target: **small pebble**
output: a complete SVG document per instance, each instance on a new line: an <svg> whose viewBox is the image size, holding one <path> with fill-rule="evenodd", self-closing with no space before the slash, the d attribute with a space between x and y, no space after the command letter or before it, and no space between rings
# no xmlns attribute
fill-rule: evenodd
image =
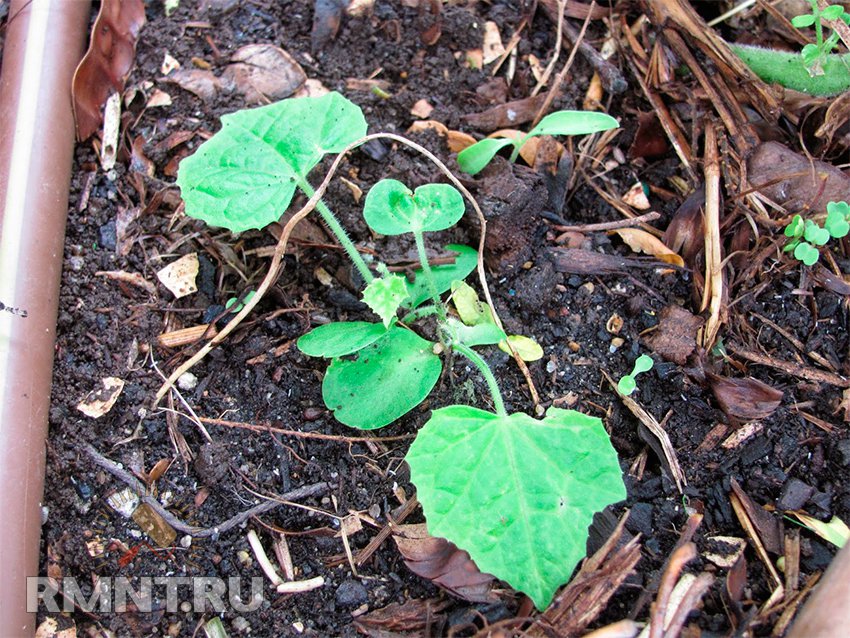
<svg viewBox="0 0 850 638"><path fill-rule="evenodd" d="M181 547L188 549L192 544L192 536L187 534L181 538L180 543Z"/></svg>
<svg viewBox="0 0 850 638"><path fill-rule="evenodd" d="M249 552L243 549L237 552L237 558L240 564L245 568L249 568L253 565L253 561Z"/></svg>
<svg viewBox="0 0 850 638"><path fill-rule="evenodd" d="M190 372L185 372L177 378L177 383L178 387L182 390L189 391L194 389L198 384L198 380L197 376Z"/></svg>
<svg viewBox="0 0 850 638"><path fill-rule="evenodd" d="M180 608L182 612L187 613L191 612L192 610L192 605L189 601L185 601L181 603Z"/></svg>
<svg viewBox="0 0 850 638"><path fill-rule="evenodd" d="M251 624L244 617L238 616L232 622L232 626L234 630L238 633L242 633L246 634L251 632Z"/></svg>
<svg viewBox="0 0 850 638"><path fill-rule="evenodd" d="M67 261L69 269L74 272L80 272L83 268L85 264L84 258L79 256L70 256Z"/></svg>
<svg viewBox="0 0 850 638"><path fill-rule="evenodd" d="M335 598L338 605L346 607L355 607L363 604L368 601L368 593L366 589L360 582L349 579L340 584L336 591Z"/></svg>

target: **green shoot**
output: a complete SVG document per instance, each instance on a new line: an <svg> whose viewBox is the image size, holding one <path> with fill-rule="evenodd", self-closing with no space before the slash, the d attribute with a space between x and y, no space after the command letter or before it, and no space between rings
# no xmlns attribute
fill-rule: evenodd
<svg viewBox="0 0 850 638"><path fill-rule="evenodd" d="M627 396L632 394L638 386L635 378L638 374L651 370L654 365L653 359L649 355L642 354L636 360L631 374L626 375L619 380L617 388L620 393Z"/></svg>

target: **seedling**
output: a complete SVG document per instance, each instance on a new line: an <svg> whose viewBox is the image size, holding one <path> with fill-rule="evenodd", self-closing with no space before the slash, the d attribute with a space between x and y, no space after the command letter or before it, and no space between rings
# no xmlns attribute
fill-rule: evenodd
<svg viewBox="0 0 850 638"><path fill-rule="evenodd" d="M816 0L809 0L811 13L796 16L791 21L796 28L815 26L816 42L805 45L799 54L745 45L730 45L732 49L747 65L753 72L766 82L779 84L787 88L819 96L829 96L838 94L850 88L850 54L838 55L832 53L838 43L839 35L835 30L825 40L822 20L840 20L850 24L850 15L839 5L830 5L821 10Z"/></svg>
<svg viewBox="0 0 850 638"><path fill-rule="evenodd" d="M238 297L230 297L225 303L225 309L230 311L233 314L240 312L244 306L244 304L250 302L253 298L256 292L252 290L247 292L242 300Z"/></svg>
<svg viewBox="0 0 850 638"><path fill-rule="evenodd" d="M546 116L530 131L525 135L517 138L486 138L462 150L457 157L458 166L468 174L475 175L485 167L502 148L513 146L510 162L515 162L523 145L533 137L544 135L563 135L567 136L586 135L619 127L619 122L607 114L590 111L565 111L556 112Z"/></svg>
<svg viewBox="0 0 850 638"><path fill-rule="evenodd" d="M482 571L493 574L529 595L539 609L545 608L585 553L586 532L595 512L626 496L618 459L600 419L574 411L550 408L543 420L507 412L496 378L475 347L498 344L509 338L496 322L488 305L474 300L474 320L464 319L455 296L459 319L450 315L445 293L459 290L478 262L477 250L458 244L445 247L457 255L453 264L429 265L425 249L424 233L448 229L460 219L466 209L461 193L447 184L426 184L412 190L399 181L387 179L374 184L364 201L364 219L373 231L384 235L413 234L421 266L410 281L376 263L374 276L325 204L317 207L327 225L346 250L366 282L363 299L381 320L322 324L297 340L302 353L331 360L323 381L322 398L340 422L359 429L375 429L388 424L415 408L429 395L444 369L440 352L454 351L467 359L483 375L492 398L493 412L459 404L436 410L418 434L406 457L431 533L448 539L469 553ZM355 105L334 93L318 98L300 98L226 116L223 128L180 165L179 182L189 215L235 230L260 227L277 219L298 187L309 195L313 194L307 175L325 152L339 152L365 133L365 121ZM413 329L423 317L436 319L436 330L421 335Z"/></svg>
<svg viewBox="0 0 850 638"><path fill-rule="evenodd" d="M637 389L636 376L639 374L651 370L654 365L654 361L649 355L641 354L636 360L631 374L626 375L619 380L617 388L620 393L627 396L631 395Z"/></svg>
<svg viewBox="0 0 850 638"><path fill-rule="evenodd" d="M808 266L814 265L819 259L819 247L827 244L830 238L841 238L847 235L850 230L850 206L845 201L827 203L827 215L823 228L812 220L804 220L800 214L795 215L785 229L783 234L790 239L783 248L783 252L793 252L795 258Z"/></svg>

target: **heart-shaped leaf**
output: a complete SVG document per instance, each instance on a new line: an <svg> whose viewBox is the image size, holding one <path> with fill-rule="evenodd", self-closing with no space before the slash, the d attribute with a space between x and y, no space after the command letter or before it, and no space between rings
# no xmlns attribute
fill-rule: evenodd
<svg viewBox="0 0 850 638"><path fill-rule="evenodd" d="M439 295L451 288L452 282L466 278L476 267L479 253L473 248L462 245L450 244L445 247L446 250L457 253L454 264L435 265L430 268ZM402 305L414 308L430 298L431 294L428 287L426 279L422 276L421 268L414 271L415 278L413 283L407 282L410 298Z"/></svg>
<svg viewBox="0 0 850 638"><path fill-rule="evenodd" d="M404 278L393 273L380 278L376 278L364 289L363 300L372 310L382 318L384 325L388 327L395 317L397 311L403 301L410 296Z"/></svg>
<svg viewBox="0 0 850 638"><path fill-rule="evenodd" d="M373 429L385 426L408 412L425 399L438 380L442 369L441 359L433 353L432 344L410 331L399 327L390 328L385 338L357 352L355 360L334 359L327 371L322 386L323 398L327 407L333 411L336 419L349 426L361 429Z"/></svg>
<svg viewBox="0 0 850 638"><path fill-rule="evenodd" d="M239 111L222 117L222 129L180 163L177 181L184 202L187 215L204 220L210 225L224 227L236 232L254 228L258 229L278 220L290 202L297 185L321 159L327 153L336 153L366 134L367 125L359 107L337 93L333 92L319 97L289 99L259 108Z"/></svg>
<svg viewBox="0 0 850 638"><path fill-rule="evenodd" d="M820 246L824 245L830 240L830 234L826 229L822 228L812 221L808 220L805 227L804 236L805 239L812 244Z"/></svg>
<svg viewBox="0 0 850 638"><path fill-rule="evenodd" d="M553 113L543 118L529 133L529 137L544 135L562 135L569 136L590 134L619 127L618 121L609 115L593 111L575 111L565 110Z"/></svg>
<svg viewBox="0 0 850 638"><path fill-rule="evenodd" d="M796 214L785 228L784 233L786 237L792 237L799 238L803 235L805 228L805 224L802 215Z"/></svg>
<svg viewBox="0 0 850 638"><path fill-rule="evenodd" d="M819 257L819 250L807 242L801 242L794 250L793 254L796 259L802 262L807 266L811 266L817 262Z"/></svg>
<svg viewBox="0 0 850 638"><path fill-rule="evenodd" d="M449 184L427 184L419 187L413 192L398 180L384 179L375 184L366 196L363 214L367 223L373 231L386 235L396 235L408 232L439 231L453 226L463 215L465 207L461 193Z"/></svg>
<svg viewBox="0 0 850 638"><path fill-rule="evenodd" d="M479 172L491 161L498 151L515 143L512 139L500 139L486 138L464 149L458 154L457 159L458 166L465 172L471 175L475 175Z"/></svg>
<svg viewBox="0 0 850 638"><path fill-rule="evenodd" d="M835 20L839 18L844 12L844 8L840 5L834 4L836 5L830 5L825 8L821 11L821 17L826 20Z"/></svg>
<svg viewBox="0 0 850 638"><path fill-rule="evenodd" d="M297 346L304 354L314 357L336 358L351 354L374 343L387 334L387 329L382 323L359 322L337 322L319 326L298 339Z"/></svg>
<svg viewBox="0 0 850 638"><path fill-rule="evenodd" d="M588 529L594 513L626 497L619 461L600 420L574 411L550 408L542 422L522 413L500 416L467 406L452 406L433 411L431 419L420 431L406 456L431 535L444 537L469 553L481 571L494 575L527 594L541 611L547 606L557 588L568 580L579 560L584 557Z"/></svg>

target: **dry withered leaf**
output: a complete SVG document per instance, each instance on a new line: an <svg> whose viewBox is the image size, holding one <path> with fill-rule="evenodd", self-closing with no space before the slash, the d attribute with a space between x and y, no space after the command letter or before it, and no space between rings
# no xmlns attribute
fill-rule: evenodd
<svg viewBox="0 0 850 638"><path fill-rule="evenodd" d="M620 229L616 229L610 232L618 235L633 251L648 254L657 258L663 261L680 267L684 266L684 262L682 258L676 254L658 238L648 232L638 228L624 228Z"/></svg>
<svg viewBox="0 0 850 638"><path fill-rule="evenodd" d="M552 256L557 272L584 275L594 275L623 273L635 268L654 268L658 266L657 262L644 261L634 258L622 257L618 255L609 255L579 248L554 247L547 250L548 254Z"/></svg>
<svg viewBox="0 0 850 638"><path fill-rule="evenodd" d="M164 267L157 272L157 277L162 284L178 299L191 294L197 291L196 280L199 270L199 262L197 253L189 253Z"/></svg>
<svg viewBox="0 0 850 638"><path fill-rule="evenodd" d="M210 70L194 69L180 69L167 76L164 81L176 84L185 90L194 94L205 101L211 101L221 90L222 86L220 81Z"/></svg>
<svg viewBox="0 0 850 638"><path fill-rule="evenodd" d="M92 30L89 48L75 71L72 83L72 102L79 141L86 140L99 129L102 121L101 109L111 93L122 92L135 58L135 47L141 29L145 22L144 4L142 0L103 0Z"/></svg>
<svg viewBox="0 0 850 638"><path fill-rule="evenodd" d="M667 360L680 365L685 365L687 359L696 347L696 340L697 332L704 322L702 318L693 315L690 311L677 305L673 304L662 309L659 316L659 322L656 330L646 335L643 340L647 347Z"/></svg>
<svg viewBox="0 0 850 638"><path fill-rule="evenodd" d="M425 524L397 526L393 538L408 567L419 576L430 580L454 595L472 602L492 602L497 598L491 591L491 585L494 580L494 576L480 572L467 553L445 539L429 536Z"/></svg>
<svg viewBox="0 0 850 638"><path fill-rule="evenodd" d="M442 4L441 0L421 0L418 4L421 12L425 5L429 6L430 13L433 18L431 24L421 29L420 34L420 41L427 46L435 45L441 36L442 30L442 19L441 14Z"/></svg>
<svg viewBox="0 0 850 638"><path fill-rule="evenodd" d="M394 603L383 608L372 611L356 619L355 625L360 632L372 636L387 635L384 633L376 633L376 631L389 632L420 632L430 626L434 626L440 612L451 604L449 600L427 599L411 599L402 604Z"/></svg>
<svg viewBox="0 0 850 638"><path fill-rule="evenodd" d="M155 165L144 153L143 149L145 142L144 136L138 135L133 141L131 149L131 153L130 170L141 173L149 177L154 177Z"/></svg>
<svg viewBox="0 0 850 638"><path fill-rule="evenodd" d="M632 159L639 158L652 159L665 156L669 148L667 137L661 124L654 112L645 113L641 112L638 115L638 128L633 142L628 151L628 157Z"/></svg>
<svg viewBox="0 0 850 638"><path fill-rule="evenodd" d="M335 38L341 23L342 16L348 3L347 0L314 0L314 14L311 35L311 50L314 55L322 49Z"/></svg>
<svg viewBox="0 0 850 638"><path fill-rule="evenodd" d="M306 80L306 75L301 67L290 54L278 47L268 44L251 44L240 48L233 55L229 64L222 74L222 82L227 86L233 86L235 90L244 95L247 103L264 103L283 99L290 96L302 86Z"/></svg>
<svg viewBox="0 0 850 638"><path fill-rule="evenodd" d="M435 108L427 101L429 100L423 98L417 101L410 110L411 115L421 119L425 119L429 117Z"/></svg>
<svg viewBox="0 0 850 638"><path fill-rule="evenodd" d="M546 98L544 94L534 96L498 105L482 112L469 114L462 116L463 120L476 129L489 132L502 128L510 128L533 120Z"/></svg>
<svg viewBox="0 0 850 638"><path fill-rule="evenodd" d="M688 196L676 211L663 236L663 243L682 256L686 264L693 268L695 264L695 257L705 248L705 235L703 213L703 208L705 201L705 187L701 186Z"/></svg>
<svg viewBox="0 0 850 638"><path fill-rule="evenodd" d="M503 55L505 51L497 23L488 20L484 25L484 31L482 48L483 58L483 62L485 65L498 59Z"/></svg>
<svg viewBox="0 0 850 638"><path fill-rule="evenodd" d="M101 380L102 387L92 391L76 406L79 411L92 418L98 418L109 412L114 405L121 393L125 382L121 379L117 377L106 377Z"/></svg>
<svg viewBox="0 0 850 638"><path fill-rule="evenodd" d="M850 118L850 92L845 92L831 101L824 116L824 120L820 127L815 131L815 136L823 139L827 147L831 145L834 136L839 130L844 129L844 146L847 146L850 141L850 137L846 133L846 126Z"/></svg>
<svg viewBox="0 0 850 638"><path fill-rule="evenodd" d="M787 209L794 212L808 209L825 214L827 202L846 200L850 187L850 177L831 164L796 153L778 142L769 141L759 145L747 160L747 175L750 186Z"/></svg>
<svg viewBox="0 0 850 638"><path fill-rule="evenodd" d="M714 395L724 413L731 417L744 421L748 421L765 418L775 411L782 401L783 392L772 387L754 378L728 378L711 373L707 373L707 379Z"/></svg>

